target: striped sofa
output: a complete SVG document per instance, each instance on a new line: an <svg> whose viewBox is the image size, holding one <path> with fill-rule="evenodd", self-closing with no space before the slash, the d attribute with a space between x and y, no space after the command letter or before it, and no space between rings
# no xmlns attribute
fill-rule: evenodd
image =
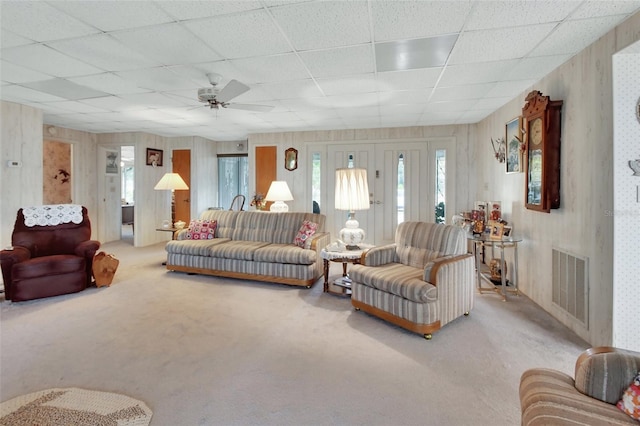
<svg viewBox="0 0 640 426"><path fill-rule="evenodd" d="M216 238L200 240L187 239L187 229L180 230L173 241L166 244L168 270L271 282L299 286L311 287L323 273L323 263L319 253L330 241L330 234L324 231L325 215L297 212L278 213L254 211L207 210L201 214L200 220L217 221ZM306 240L304 248L294 245L294 239L305 219L318 224L315 234Z"/></svg>
<svg viewBox="0 0 640 426"><path fill-rule="evenodd" d="M640 353L609 347L598 347L586 350L577 359L575 366L575 380L568 375L557 370L538 368L527 370L521 376L519 391L521 410L521 425L526 426L559 425L636 425L640 424L615 406L621 398L623 393L629 386L640 369Z"/></svg>
<svg viewBox="0 0 640 426"><path fill-rule="evenodd" d="M446 324L463 315L467 315L473 307L474 293L474 263L472 255L467 252L467 235L461 228L449 225L420 222L404 222L398 226L395 235L395 243L373 248L363 253L360 264L352 267L349 274L352 280L352 304L355 308L376 316L409 330L421 334L429 340L434 332Z"/></svg>

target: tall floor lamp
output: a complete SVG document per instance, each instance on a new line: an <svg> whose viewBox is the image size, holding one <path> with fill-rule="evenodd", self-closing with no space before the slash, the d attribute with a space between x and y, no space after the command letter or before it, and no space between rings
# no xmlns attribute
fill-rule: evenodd
<svg viewBox="0 0 640 426"><path fill-rule="evenodd" d="M365 231L359 227L359 223L355 218L355 210L365 210L370 208L370 201L366 169L348 168L336 169L335 180L335 208L339 210L346 210L350 212L344 228L340 230L339 235L340 239L345 242L348 250L355 250L360 249L358 245L364 241L365 235Z"/></svg>
<svg viewBox="0 0 640 426"><path fill-rule="evenodd" d="M174 216L174 211L175 197L174 190L188 190L189 187L178 173L165 173L165 174L158 183L154 187L155 190L171 190L171 226L174 226L175 217Z"/></svg>

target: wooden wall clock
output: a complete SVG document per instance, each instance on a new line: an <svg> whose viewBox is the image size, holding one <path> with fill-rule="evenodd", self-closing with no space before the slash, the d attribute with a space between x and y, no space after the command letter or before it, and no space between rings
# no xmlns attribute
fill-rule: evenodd
<svg viewBox="0 0 640 426"><path fill-rule="evenodd" d="M526 138L525 179L525 208L548 213L552 209L560 208L560 171L561 113L563 101L551 101L549 96L544 96L538 91L532 91L527 96L525 105L522 110L525 123Z"/></svg>

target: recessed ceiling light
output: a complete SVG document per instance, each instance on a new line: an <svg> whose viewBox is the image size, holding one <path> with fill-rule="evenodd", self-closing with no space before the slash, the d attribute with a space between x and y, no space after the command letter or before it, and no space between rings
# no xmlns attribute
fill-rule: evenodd
<svg viewBox="0 0 640 426"><path fill-rule="evenodd" d="M458 33L449 35L419 39L377 43L375 45L376 59L377 72L395 71L424 68L439 67L444 65L458 37Z"/></svg>

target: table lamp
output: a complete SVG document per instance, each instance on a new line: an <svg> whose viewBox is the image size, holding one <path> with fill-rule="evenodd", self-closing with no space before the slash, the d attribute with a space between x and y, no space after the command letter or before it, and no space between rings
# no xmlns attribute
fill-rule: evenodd
<svg viewBox="0 0 640 426"><path fill-rule="evenodd" d="M283 201L289 201L293 200L293 197L288 186L286 181L273 181L265 197L265 201L271 201L275 202L270 206L270 211L275 212L288 212L289 208L287 204Z"/></svg>
<svg viewBox="0 0 640 426"><path fill-rule="evenodd" d="M339 237L346 245L348 250L359 250L358 244L362 243L365 237L365 231L359 227L359 223L355 218L355 210L365 210L370 208L369 192L367 178L367 173L366 169L348 168L336 169L335 182L335 208L339 210L346 210L350 212L344 228L340 230Z"/></svg>
<svg viewBox="0 0 640 426"><path fill-rule="evenodd" d="M174 212L173 205L175 201L174 194L174 190L188 190L189 187L178 173L165 173L165 174L158 183L154 187L155 190L171 190L171 201L172 205L171 212L171 227L174 223Z"/></svg>

